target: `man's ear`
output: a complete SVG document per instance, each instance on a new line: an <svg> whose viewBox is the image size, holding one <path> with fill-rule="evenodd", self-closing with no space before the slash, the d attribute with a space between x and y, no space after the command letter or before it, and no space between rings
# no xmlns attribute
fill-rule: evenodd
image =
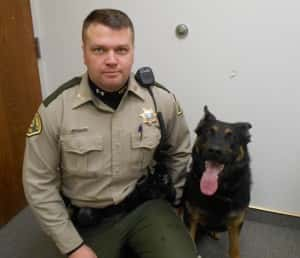
<svg viewBox="0 0 300 258"><path fill-rule="evenodd" d="M250 123L246 122L241 122L239 123L235 123L234 125L238 130L239 135L240 135L243 142L247 144L248 143L251 141L251 136L249 132L249 131L252 127L252 125Z"/></svg>
<svg viewBox="0 0 300 258"><path fill-rule="evenodd" d="M82 55L84 64L86 65L85 49L85 45L83 41L82 42L81 47L82 51Z"/></svg>
<svg viewBox="0 0 300 258"><path fill-rule="evenodd" d="M213 121L217 120L216 119L216 118L208 109L207 105L205 105L204 108L204 115L203 117L198 124L195 130L195 131L198 136L201 132L201 130L206 122Z"/></svg>

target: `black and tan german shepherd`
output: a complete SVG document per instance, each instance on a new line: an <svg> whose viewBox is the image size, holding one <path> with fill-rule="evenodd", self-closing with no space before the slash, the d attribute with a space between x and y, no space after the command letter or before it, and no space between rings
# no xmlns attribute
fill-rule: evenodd
<svg viewBox="0 0 300 258"><path fill-rule="evenodd" d="M217 120L205 105L204 110L205 114L199 123L195 131L197 135L192 152L192 159L191 170L188 175L184 193L184 218L189 227L191 236L195 241L198 225L216 237L215 232L228 230L229 236L229 254L231 258L240 258L239 241L240 232L244 219L245 211L249 204L250 198L251 173L249 164L250 160L248 152L247 145L250 141L249 129L251 128L251 123L229 123Z"/></svg>

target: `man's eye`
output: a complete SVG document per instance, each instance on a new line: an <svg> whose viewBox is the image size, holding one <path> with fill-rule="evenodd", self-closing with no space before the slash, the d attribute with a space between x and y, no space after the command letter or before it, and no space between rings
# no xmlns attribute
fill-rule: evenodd
<svg viewBox="0 0 300 258"><path fill-rule="evenodd" d="M99 47L100 48L95 48L94 47L93 52L98 54L103 53L104 53L104 49Z"/></svg>
<svg viewBox="0 0 300 258"><path fill-rule="evenodd" d="M116 51L117 53L122 55L123 54L127 54L128 53L128 49L126 48L118 48Z"/></svg>

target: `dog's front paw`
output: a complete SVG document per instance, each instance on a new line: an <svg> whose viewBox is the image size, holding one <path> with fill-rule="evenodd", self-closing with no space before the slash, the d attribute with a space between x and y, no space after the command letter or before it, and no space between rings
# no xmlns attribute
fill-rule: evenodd
<svg viewBox="0 0 300 258"><path fill-rule="evenodd" d="M217 240L219 240L220 239L218 233L216 232L210 232L209 235L212 239Z"/></svg>

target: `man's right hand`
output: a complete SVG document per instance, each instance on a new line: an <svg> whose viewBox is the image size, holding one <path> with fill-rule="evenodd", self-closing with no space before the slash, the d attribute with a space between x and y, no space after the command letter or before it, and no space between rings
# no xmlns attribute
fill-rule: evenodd
<svg viewBox="0 0 300 258"><path fill-rule="evenodd" d="M82 246L70 255L69 254L68 258L97 258L97 256L91 248L86 245L82 245Z"/></svg>

